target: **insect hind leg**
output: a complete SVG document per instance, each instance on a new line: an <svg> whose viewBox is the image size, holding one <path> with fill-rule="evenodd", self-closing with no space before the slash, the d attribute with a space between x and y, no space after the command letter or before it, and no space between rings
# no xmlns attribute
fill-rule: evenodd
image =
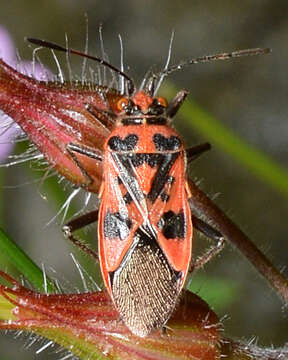
<svg viewBox="0 0 288 360"><path fill-rule="evenodd" d="M98 261L98 254L88 246L78 239L73 235L73 232L93 223L97 221L98 219L98 210L94 210L76 218L70 221L62 227L62 230L66 239L70 240L70 241L84 252Z"/></svg>
<svg viewBox="0 0 288 360"><path fill-rule="evenodd" d="M209 238L216 241L217 243L206 251L206 252L195 260L196 261L192 263L192 270L194 271L200 269L214 257L223 250L223 249L225 245L225 239L223 235L217 230L211 226L200 219L193 215L192 216L192 221L195 228Z"/></svg>

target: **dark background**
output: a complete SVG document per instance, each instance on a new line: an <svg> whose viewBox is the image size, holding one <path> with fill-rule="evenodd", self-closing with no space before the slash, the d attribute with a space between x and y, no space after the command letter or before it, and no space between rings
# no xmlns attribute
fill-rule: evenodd
<svg viewBox="0 0 288 360"><path fill-rule="evenodd" d="M179 89L186 88L191 92L189 96L250 144L261 150L283 166L287 166L288 105L287 100L288 81L287 76L288 50L288 2L284 0L201 1L133 0L128 1L66 0L35 1L1 0L0 23L8 29L13 37L21 58L31 59L31 50L23 40L27 36L42 38L65 44L65 32L74 48L84 49L86 30L84 13L88 13L90 53L101 55L97 30L102 22L106 50L113 64L119 64L119 32L124 40L125 61L129 74L139 83L151 65L156 65L160 69L166 59L171 30L175 30L175 40L173 46L172 63L197 56L250 47L272 47L273 53L267 56L193 66L169 77ZM214 146L212 151L193 164L191 170L192 178L202 179L201 186L234 220L287 276L288 251L287 198L239 164L229 155ZM259 345L282 346L288 339L287 310L282 308L282 303L253 269L234 249L227 245L226 251L203 270L205 277L199 288L204 289L214 278L216 285L221 278L235 289L235 294L225 306L215 306L220 318L228 315L224 323L226 334L231 337L251 340L254 336ZM48 227L44 226L56 212L56 206L41 198L39 185L18 186L32 181L25 164L5 171L5 185L18 185L15 189L6 190L3 204L5 229L31 256L39 265L52 266L56 271L56 276L71 283L70 289L79 285L79 277L70 257L71 247L65 243L57 221ZM0 359L32 359L54 359L62 357L50 349L39 355L34 354L41 344L25 351L17 339L10 339L2 332L0 340ZM195 133L188 133L180 113L176 125L180 133L185 135L186 144L191 146L210 139ZM40 59L55 71L55 67L48 52L43 52ZM215 298L221 298L221 289L216 289ZM210 292L208 301L213 307L213 296Z"/></svg>

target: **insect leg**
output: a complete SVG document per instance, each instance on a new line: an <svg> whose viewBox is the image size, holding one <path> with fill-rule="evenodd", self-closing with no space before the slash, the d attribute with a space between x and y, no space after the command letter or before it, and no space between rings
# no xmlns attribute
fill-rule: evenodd
<svg viewBox="0 0 288 360"><path fill-rule="evenodd" d="M85 186L87 186L87 187L93 183L93 180L89 174L82 165L78 158L76 157L75 153L78 153L94 159L100 161L102 161L101 151L91 148L90 147L72 143L68 143L70 144L67 144L66 148L69 154L73 160L79 168L86 180Z"/></svg>
<svg viewBox="0 0 288 360"><path fill-rule="evenodd" d="M175 116L181 106L188 94L188 91L184 90L180 90L167 106L166 113L167 117L172 118Z"/></svg>
<svg viewBox="0 0 288 360"><path fill-rule="evenodd" d="M111 112L97 109L94 105L90 104L86 104L86 110L94 117L99 121L101 122L101 124L111 130L112 128L115 124L115 117L111 110ZM105 101L107 106L109 106L109 103L106 102L106 99L103 95L103 101Z"/></svg>
<svg viewBox="0 0 288 360"><path fill-rule="evenodd" d="M207 250L204 254L197 258L193 264L192 265L192 269L197 271L200 267L201 268L221 251L222 251L225 245L225 240L222 234L211 226L200 219L193 215L192 216L192 221L195 228L201 232L206 236L211 239L217 241L216 245Z"/></svg>
<svg viewBox="0 0 288 360"><path fill-rule="evenodd" d="M73 232L93 223L94 222L98 220L98 210L95 210L90 212L76 218L70 221L62 227L62 231L63 231L65 237L69 240L75 245L90 256L94 258L98 261L98 254L87 246L84 243L73 236Z"/></svg>
<svg viewBox="0 0 288 360"><path fill-rule="evenodd" d="M188 162L189 163L194 160L198 158L202 153L211 149L211 147L210 143L204 143L192 147L185 150Z"/></svg>

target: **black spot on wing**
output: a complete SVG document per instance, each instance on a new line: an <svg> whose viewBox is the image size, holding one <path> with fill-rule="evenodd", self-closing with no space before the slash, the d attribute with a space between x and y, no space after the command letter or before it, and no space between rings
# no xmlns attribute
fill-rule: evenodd
<svg viewBox="0 0 288 360"><path fill-rule="evenodd" d="M109 139L108 144L109 148L114 151L130 151L134 149L138 141L139 140L137 135L135 134L128 134L123 140L118 136L113 136Z"/></svg>
<svg viewBox="0 0 288 360"><path fill-rule="evenodd" d="M184 238L186 233L186 227L184 215L183 211L181 211L177 214L170 210L167 212L165 212L157 224L159 229L161 230L166 239Z"/></svg>
<svg viewBox="0 0 288 360"><path fill-rule="evenodd" d="M168 202L168 201L170 197L169 193L168 195L165 191L163 192L161 192L160 197L163 202Z"/></svg>
<svg viewBox="0 0 288 360"><path fill-rule="evenodd" d="M179 137L173 135L169 137L166 137L159 133L155 133L153 137L153 141L157 150L160 151L171 151L178 150L181 146L181 141Z"/></svg>
<svg viewBox="0 0 288 360"><path fill-rule="evenodd" d="M168 176L166 182L168 184L173 184L175 180L175 177L171 176Z"/></svg>
<svg viewBox="0 0 288 360"><path fill-rule="evenodd" d="M105 216L104 223L104 236L107 238L111 239L120 238L120 240L124 240L128 237L132 223L130 219L126 216L118 212L113 213L107 212Z"/></svg>
<svg viewBox="0 0 288 360"><path fill-rule="evenodd" d="M123 197L123 199L126 205L129 205L132 201L133 200L130 194L129 193L128 191Z"/></svg>

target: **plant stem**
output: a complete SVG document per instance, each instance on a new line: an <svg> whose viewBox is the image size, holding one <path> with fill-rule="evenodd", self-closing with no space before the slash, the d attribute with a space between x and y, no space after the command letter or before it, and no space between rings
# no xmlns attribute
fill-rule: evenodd
<svg viewBox="0 0 288 360"><path fill-rule="evenodd" d="M274 360L287 359L288 351L287 347L281 348L261 348L253 344L241 342L242 341L236 341L228 339L223 339L221 342L221 355L227 360Z"/></svg>
<svg viewBox="0 0 288 360"><path fill-rule="evenodd" d="M195 183L190 180L189 183L192 195L192 197L189 201L192 209L199 217L204 217L207 222L214 224L217 229L221 232L224 237L228 240L252 263L259 273L263 276L282 299L288 304L288 281L270 261L242 231L216 206L208 196L197 187Z"/></svg>

